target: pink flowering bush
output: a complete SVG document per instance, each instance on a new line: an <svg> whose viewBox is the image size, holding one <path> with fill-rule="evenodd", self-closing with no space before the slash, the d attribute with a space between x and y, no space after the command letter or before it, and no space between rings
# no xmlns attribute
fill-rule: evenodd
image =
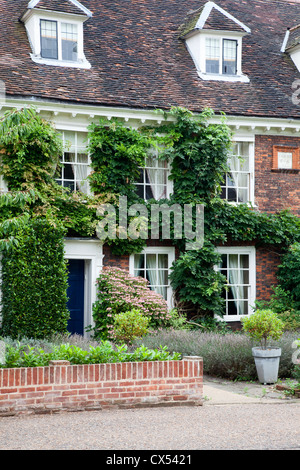
<svg viewBox="0 0 300 470"><path fill-rule="evenodd" d="M157 328L163 326L167 326L170 319L167 303L162 296L154 291L150 290L148 281L140 277L134 277L125 270L114 267L104 267L97 281L97 299L93 306L93 317L95 324L94 334L96 338L109 339L113 339L114 319L115 315L133 310L138 310L141 314L149 319L149 328Z"/></svg>

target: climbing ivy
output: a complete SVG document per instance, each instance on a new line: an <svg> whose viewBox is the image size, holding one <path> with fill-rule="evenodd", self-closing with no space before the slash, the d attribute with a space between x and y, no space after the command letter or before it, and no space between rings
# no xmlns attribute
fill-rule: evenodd
<svg viewBox="0 0 300 470"><path fill-rule="evenodd" d="M55 177L59 167L59 156L63 150L60 136L50 122L43 121L33 108L7 113L0 122L0 151L3 163L1 170L11 192L0 196L0 249L5 250L19 243L13 228L24 227L36 219L42 219L53 227L62 227L66 235L73 236L96 236L97 225L105 217L96 210L100 205L110 203L116 210L116 232L120 234L118 211L120 196L126 196L129 204L144 203L149 213L148 228L151 229L150 205L189 204L195 208L198 204L204 205L204 245L201 250L186 252L184 235L181 240L174 237L174 225L171 217L170 242L176 246L179 256L172 267L171 282L182 306L186 305L188 310L203 314L222 312L222 294L225 279L213 268L220 261L215 246L229 241L276 245L279 249L287 250L290 245L300 241L299 219L287 210L276 214L262 213L245 204L231 205L220 197L220 186L227 168L228 154L232 144L232 135L224 116L220 124L211 124L214 112L207 108L197 117L187 109L175 108L164 114L163 124L135 129L116 119L102 119L90 125L88 139L92 170L89 180L93 195L88 196L79 192L73 193L55 183ZM174 191L169 199L145 202L139 198L135 190L135 185L148 153L152 147L159 149L159 157L169 162ZM146 239L134 239L118 237L112 240L106 240L114 254L121 255L140 252L146 244ZM160 230L164 222L160 219Z"/></svg>

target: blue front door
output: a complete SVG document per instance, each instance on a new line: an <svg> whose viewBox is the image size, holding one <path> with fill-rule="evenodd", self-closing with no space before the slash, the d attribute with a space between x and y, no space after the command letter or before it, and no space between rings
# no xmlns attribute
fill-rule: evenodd
<svg viewBox="0 0 300 470"><path fill-rule="evenodd" d="M70 313L70 318L68 322L68 332L72 334L76 334L83 335L84 331L84 260L72 259L69 262L69 284L67 294L69 299L68 302L68 309Z"/></svg>

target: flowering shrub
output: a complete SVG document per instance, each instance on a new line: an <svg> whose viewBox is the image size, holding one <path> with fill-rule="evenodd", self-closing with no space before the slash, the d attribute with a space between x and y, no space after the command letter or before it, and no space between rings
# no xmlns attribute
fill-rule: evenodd
<svg viewBox="0 0 300 470"><path fill-rule="evenodd" d="M133 310L139 310L141 314L149 319L149 328L155 328L166 325L170 318L167 303L161 295L149 289L148 281L140 277L133 277L126 271L119 268L111 267L104 267L97 281L98 290L97 299L93 306L93 318L95 323L95 327L94 331L95 337L106 338L110 337L109 332L113 330L114 318L115 315Z"/></svg>

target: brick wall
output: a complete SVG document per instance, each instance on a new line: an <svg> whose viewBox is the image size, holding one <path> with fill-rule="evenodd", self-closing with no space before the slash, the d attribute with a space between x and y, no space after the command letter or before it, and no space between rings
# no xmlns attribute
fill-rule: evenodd
<svg viewBox="0 0 300 470"><path fill-rule="evenodd" d="M300 215L300 172L296 171L284 170L276 171L272 170L273 156L273 146L277 145L281 146L300 147L300 139L296 137L272 136L257 135L255 139L255 201L260 211L275 212L284 209L290 208L296 215Z"/></svg>
<svg viewBox="0 0 300 470"><path fill-rule="evenodd" d="M269 247L257 247L256 252L256 296L257 300L269 300L271 295L273 292L272 286L276 286L278 283L277 275L278 267L281 261L280 250L278 247L267 246Z"/></svg>
<svg viewBox="0 0 300 470"><path fill-rule="evenodd" d="M46 367L0 369L0 416L40 413L50 413L62 411L93 410L108 408L159 406L192 405L202 405L203 395L203 362L201 357L187 357L177 361L166 361L101 364L70 365L67 361L54 361Z"/></svg>

